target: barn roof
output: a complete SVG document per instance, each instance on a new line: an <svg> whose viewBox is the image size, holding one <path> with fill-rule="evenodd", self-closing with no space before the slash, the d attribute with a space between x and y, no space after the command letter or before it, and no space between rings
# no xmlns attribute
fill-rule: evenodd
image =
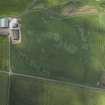
<svg viewBox="0 0 105 105"><path fill-rule="evenodd" d="M0 18L0 28L5 28L9 27L9 19L7 18Z"/></svg>

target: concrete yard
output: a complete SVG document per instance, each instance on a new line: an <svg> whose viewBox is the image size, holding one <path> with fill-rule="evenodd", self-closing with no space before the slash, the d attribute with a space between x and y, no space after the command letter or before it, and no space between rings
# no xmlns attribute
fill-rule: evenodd
<svg viewBox="0 0 105 105"><path fill-rule="evenodd" d="M9 34L9 29L4 28L0 28L0 36L8 36Z"/></svg>

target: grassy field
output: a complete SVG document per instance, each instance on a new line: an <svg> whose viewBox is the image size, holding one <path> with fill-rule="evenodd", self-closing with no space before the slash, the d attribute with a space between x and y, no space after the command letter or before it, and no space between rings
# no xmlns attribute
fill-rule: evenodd
<svg viewBox="0 0 105 105"><path fill-rule="evenodd" d="M33 0L0 0L0 16L5 15L6 16L10 15L14 16L19 15L23 12L32 1Z"/></svg>
<svg viewBox="0 0 105 105"><path fill-rule="evenodd" d="M8 38L6 37L0 37L0 70L8 70L9 68L9 45Z"/></svg>
<svg viewBox="0 0 105 105"><path fill-rule="evenodd" d="M49 81L34 79L30 79L22 77L13 76L12 79L11 86L11 90L10 105L105 105L105 93L103 91L99 91L95 90L82 88L76 87L70 85L58 83L53 82Z"/></svg>
<svg viewBox="0 0 105 105"><path fill-rule="evenodd" d="M23 31L22 36L23 41L21 45L13 46L11 47L11 51L12 69L16 72L28 74L45 77L55 79L66 81L71 81L73 82L86 84L96 86L96 83L100 80L100 76L101 72L105 70L105 63L104 65L105 59L105 54L104 56L105 50L105 34L104 15L86 15L71 17L66 17L62 16L54 11L53 9L50 9L46 10L34 11L22 17L22 33Z"/></svg>
<svg viewBox="0 0 105 105"><path fill-rule="evenodd" d="M0 105L7 105L8 103L8 75L1 73L0 74Z"/></svg>
<svg viewBox="0 0 105 105"><path fill-rule="evenodd" d="M56 6L61 6L67 4L80 5L80 4L87 5L94 5L95 6L101 3L103 0L98 0L100 1L94 0L90 1L92 0L37 0L36 3L39 4L43 4L49 7Z"/></svg>
<svg viewBox="0 0 105 105"><path fill-rule="evenodd" d="M61 6L59 7L70 4L70 5L74 6L73 5L76 7L85 6L85 5L90 6L100 7L100 6L104 7L103 0L98 1L94 0L90 1L92 0L84 0L86 1L82 0L74 0L76 1L72 0L5 0L7 1L3 0L0 0L0 16L18 16L24 12L22 11L24 11L28 8L32 9L30 8L34 7L32 8L36 7L34 8L39 7L40 9L40 6L46 8L50 7L54 7Z"/></svg>
<svg viewBox="0 0 105 105"><path fill-rule="evenodd" d="M0 16L21 16L22 28L22 43L18 45L11 45L11 59L9 59L9 44L7 38L0 37L0 70L9 70L9 60L11 60L11 68L13 72L17 73L30 75L67 82L74 83L96 87L98 81L100 81L102 71L105 71L105 21L104 16L105 18L105 13L103 12L104 8L104 3L102 4L102 0L98 1L94 0L76 0L78 1L70 0L36 0L35 4L30 5L33 0L8 0L6 1L0 0ZM102 91L91 89L81 88L73 86L66 84L49 81L20 77L15 75L11 75L11 81L10 97L10 101L7 99L8 95L7 93L8 83L8 76L0 73L0 105L6 105L8 100L10 105L105 105L105 93ZM95 8L98 13L94 14L89 14L74 16L66 16L62 15L62 11L66 6L70 7L71 6L76 10L82 7L89 7ZM27 14L21 15L24 10ZM27 13L26 10L31 9Z"/></svg>

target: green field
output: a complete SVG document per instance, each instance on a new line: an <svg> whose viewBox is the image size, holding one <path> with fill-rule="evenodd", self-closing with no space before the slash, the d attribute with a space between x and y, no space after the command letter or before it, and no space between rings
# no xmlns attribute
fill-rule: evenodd
<svg viewBox="0 0 105 105"><path fill-rule="evenodd" d="M9 45L8 38L4 37L0 37L0 72L1 70L0 77L0 105L61 105L105 105L105 90L100 88L93 88L97 86L97 82L99 82L101 78L101 74L105 71L105 14L105 0L96 1L98 0L0 0L0 17L5 16L11 16L15 17L19 16L22 26L22 43L15 45ZM93 8L93 11L96 11L96 13L91 13L75 15L64 15L63 12L65 9L73 9L73 12L77 12L78 10L89 7L87 8ZM13 74L10 73L12 69ZM6 69L7 71L1 71ZM84 9L83 11L88 11ZM8 74L8 69L10 71ZM8 76L10 77L8 81ZM5 74L1 73L4 72Z"/></svg>
<svg viewBox="0 0 105 105"><path fill-rule="evenodd" d="M105 23L103 14L91 15L85 15L69 17L65 17L56 12L55 9L49 9L47 10L43 10L30 12L30 13L22 17L22 21L23 31L22 29L23 34L22 35L23 41L21 45L13 46L11 48L11 52L12 68L15 72L28 74L50 78L60 80L78 83L86 84L94 86L96 86L96 83L100 80L100 76L101 72L105 70L105 63L104 65L105 59L105 54L104 56L105 50L105 27L104 23Z"/></svg>
<svg viewBox="0 0 105 105"><path fill-rule="evenodd" d="M16 16L21 14L28 6L32 1L33 0L0 0L0 16L4 15L5 16L9 16L7 15L12 16Z"/></svg>
<svg viewBox="0 0 105 105"><path fill-rule="evenodd" d="M93 5L91 6L95 5L93 6L99 6L100 4L101 3L105 1L103 0L98 0L100 1L92 0L93 1L89 0L36 0L36 4L39 5L39 4L44 5L48 7L61 6L65 5L66 4L72 4L77 6L77 5L81 6L82 5Z"/></svg>
<svg viewBox="0 0 105 105"><path fill-rule="evenodd" d="M7 15L12 16L16 16L14 17L21 15L22 12L23 14L23 10L24 12L27 7L28 9L28 4L29 6L32 1L33 0L0 0L0 17L5 16L9 16ZM9 59L9 47L8 38L1 36L0 39L0 70L8 70L9 69L8 65L10 60Z"/></svg>
<svg viewBox="0 0 105 105"><path fill-rule="evenodd" d="M9 45L8 38L4 37L0 37L0 70L7 70L8 72L9 66Z"/></svg>
<svg viewBox="0 0 105 105"><path fill-rule="evenodd" d="M8 75L1 73L0 74L0 105L7 105L8 103L8 84L9 86L8 81Z"/></svg>
<svg viewBox="0 0 105 105"><path fill-rule="evenodd" d="M59 83L48 81L36 79L31 79L23 77L14 76L12 77L11 92L10 105L105 105L105 93L102 91L90 89L81 88L70 85Z"/></svg>

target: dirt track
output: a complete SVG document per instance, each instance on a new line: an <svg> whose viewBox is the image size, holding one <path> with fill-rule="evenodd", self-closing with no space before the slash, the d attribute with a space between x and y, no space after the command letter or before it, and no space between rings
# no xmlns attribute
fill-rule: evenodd
<svg viewBox="0 0 105 105"><path fill-rule="evenodd" d="M83 7L76 10L77 9L73 10L71 7L66 7L68 8L64 8L63 12L62 10L62 15L67 16L71 16L82 15L89 14L93 15L98 13L97 9L93 7Z"/></svg>

